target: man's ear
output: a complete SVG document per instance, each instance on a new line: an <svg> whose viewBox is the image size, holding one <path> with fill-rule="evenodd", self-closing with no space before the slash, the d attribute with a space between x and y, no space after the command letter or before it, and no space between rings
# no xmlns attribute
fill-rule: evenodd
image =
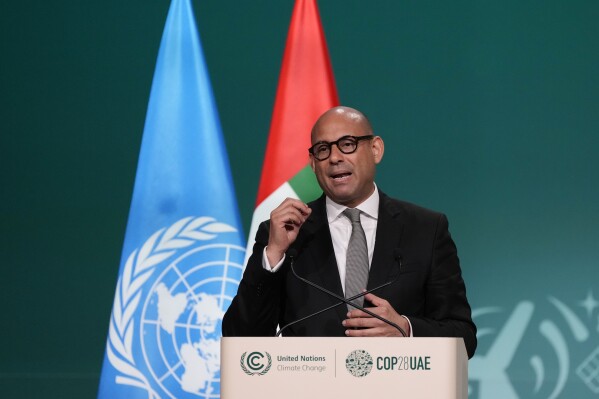
<svg viewBox="0 0 599 399"><path fill-rule="evenodd" d="M310 165L313 172L315 172L315 161L314 157L310 154Z"/></svg>
<svg viewBox="0 0 599 399"><path fill-rule="evenodd" d="M381 137L379 136L375 136L372 140L372 146L371 146L374 159L375 163L376 164L380 163L383 157L384 151L384 143Z"/></svg>

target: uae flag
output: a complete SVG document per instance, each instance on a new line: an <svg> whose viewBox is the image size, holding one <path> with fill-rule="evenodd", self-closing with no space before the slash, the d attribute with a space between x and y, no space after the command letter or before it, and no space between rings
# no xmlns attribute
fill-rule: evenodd
<svg viewBox="0 0 599 399"><path fill-rule="evenodd" d="M255 210L253 215L246 254L246 263L251 253L259 223L270 218L270 212L274 209L287 197L295 198L307 202L316 198L322 193L310 167L308 152L311 129L318 117L327 110L339 104L334 78L316 0L296 0L288 34L278 86Z"/></svg>

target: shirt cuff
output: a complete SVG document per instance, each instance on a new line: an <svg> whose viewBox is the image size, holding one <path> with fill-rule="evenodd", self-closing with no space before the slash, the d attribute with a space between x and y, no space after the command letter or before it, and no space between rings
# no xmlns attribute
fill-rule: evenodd
<svg viewBox="0 0 599 399"><path fill-rule="evenodd" d="M266 254L266 246L263 251L262 264L264 269L268 271L273 273L279 270L283 263L285 259L286 255L284 253L282 259L273 267L271 267Z"/></svg>
<svg viewBox="0 0 599 399"><path fill-rule="evenodd" d="M409 337L413 337L414 336L413 333L413 329L410 321L409 318L403 315L400 315L406 319L409 325L410 329Z"/></svg>

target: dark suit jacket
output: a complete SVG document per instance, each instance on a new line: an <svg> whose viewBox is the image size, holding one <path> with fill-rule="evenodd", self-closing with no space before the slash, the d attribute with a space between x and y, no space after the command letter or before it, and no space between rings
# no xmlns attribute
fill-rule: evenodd
<svg viewBox="0 0 599 399"><path fill-rule="evenodd" d="M376 287L399 276L398 281L374 293L388 301L397 312L408 317L412 325L413 335L419 337L463 337L470 358L474 353L476 346L476 328L472 320L455 245L448 231L448 222L445 215L402 201L395 200L380 192L380 200L375 247L369 275L368 288ZM223 319L223 336L274 336L277 325L283 326L290 322L339 302L335 299L300 281L291 273L288 256L280 270L274 273L264 270L262 263L263 250L268 241L269 224L267 220L260 225L253 250L236 295ZM292 247L297 251L294 267L298 274L342 296L342 289L326 215L325 196L309 204L313 212L302 227ZM344 336L345 329L340 322L346 318L347 306L343 304L331 310L292 326L283 333L287 336ZM401 254L401 269L395 257L398 249Z"/></svg>

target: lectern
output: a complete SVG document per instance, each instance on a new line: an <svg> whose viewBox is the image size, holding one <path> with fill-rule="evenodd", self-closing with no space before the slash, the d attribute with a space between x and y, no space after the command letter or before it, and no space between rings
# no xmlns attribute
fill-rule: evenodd
<svg viewBox="0 0 599 399"><path fill-rule="evenodd" d="M467 373L468 359L462 338L399 338L293 337L280 338L264 337L222 337L221 342L221 399L328 398L365 398L382 399L386 398L433 399L467 399Z"/></svg>

